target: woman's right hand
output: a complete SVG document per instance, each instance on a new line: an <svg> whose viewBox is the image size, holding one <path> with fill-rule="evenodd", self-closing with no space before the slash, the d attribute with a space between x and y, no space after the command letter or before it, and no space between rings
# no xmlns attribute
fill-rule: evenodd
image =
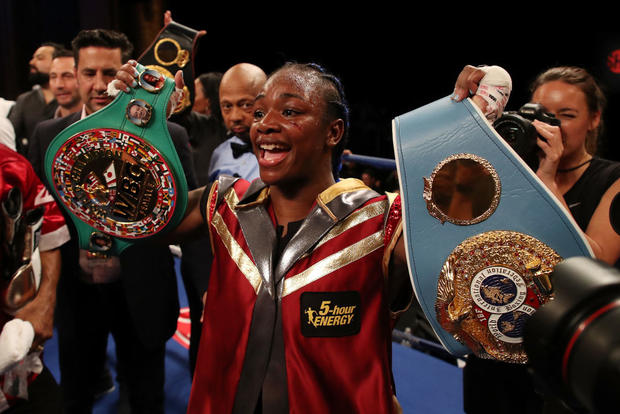
<svg viewBox="0 0 620 414"><path fill-rule="evenodd" d="M539 165L536 174L550 190L555 193L557 189L555 180L557 171L564 149L561 130L559 126L554 126L535 119L532 123L539 135L537 138L537 144L541 151L539 151Z"/></svg>

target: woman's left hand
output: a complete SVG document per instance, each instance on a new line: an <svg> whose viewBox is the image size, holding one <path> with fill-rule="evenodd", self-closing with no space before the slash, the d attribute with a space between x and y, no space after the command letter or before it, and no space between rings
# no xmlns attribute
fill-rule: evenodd
<svg viewBox="0 0 620 414"><path fill-rule="evenodd" d="M121 66L117 72L115 78L111 83L113 89L124 91L130 94L130 88L134 88L138 87L137 81L139 74L136 68L137 64L136 60L130 60ZM171 115L174 110L182 100L184 95L184 85L183 72L179 69L174 77L175 85L175 91L171 94L167 109L167 118Z"/></svg>

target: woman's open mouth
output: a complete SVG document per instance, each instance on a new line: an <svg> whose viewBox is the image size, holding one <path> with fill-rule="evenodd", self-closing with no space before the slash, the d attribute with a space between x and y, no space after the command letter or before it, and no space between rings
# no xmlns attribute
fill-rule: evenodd
<svg viewBox="0 0 620 414"><path fill-rule="evenodd" d="M271 166L275 165L279 163L286 158L290 151L290 147L286 145L278 143L262 143L258 145L259 155L258 159L260 165L267 166Z"/></svg>

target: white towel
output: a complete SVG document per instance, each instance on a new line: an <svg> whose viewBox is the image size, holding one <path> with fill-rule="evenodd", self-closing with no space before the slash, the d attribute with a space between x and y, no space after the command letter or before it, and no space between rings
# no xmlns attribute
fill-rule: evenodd
<svg viewBox="0 0 620 414"><path fill-rule="evenodd" d="M0 374L1 374L13 367L15 364L24 359L31 347L34 339L34 328L30 322L19 319L13 319L5 324L0 335Z"/></svg>

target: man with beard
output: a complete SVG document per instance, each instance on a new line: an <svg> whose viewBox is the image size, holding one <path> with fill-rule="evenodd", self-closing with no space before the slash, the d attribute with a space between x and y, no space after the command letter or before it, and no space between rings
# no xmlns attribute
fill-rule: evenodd
<svg viewBox="0 0 620 414"><path fill-rule="evenodd" d="M61 45L50 42L46 42L36 49L29 63L30 68L29 81L33 86L32 90L19 95L14 106L8 116L15 130L16 147L17 151L23 155L27 154L28 142L32 134L37 123L43 120L52 118L58 105L50 88L49 81L49 73L53 55L57 51L63 48Z"/></svg>

